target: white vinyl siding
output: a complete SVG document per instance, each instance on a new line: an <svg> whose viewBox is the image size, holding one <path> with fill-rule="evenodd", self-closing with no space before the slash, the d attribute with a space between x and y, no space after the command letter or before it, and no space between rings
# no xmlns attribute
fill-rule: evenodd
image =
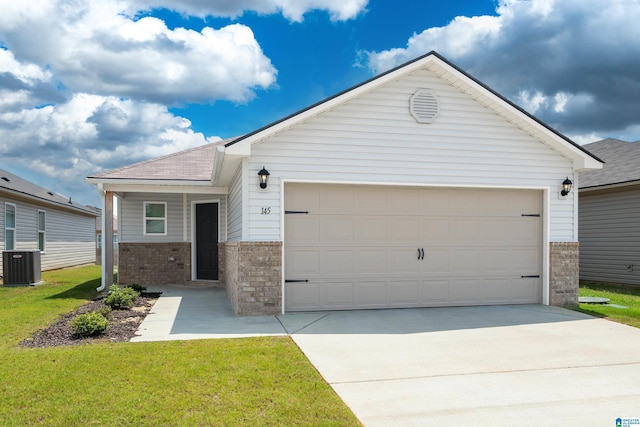
<svg viewBox="0 0 640 427"><path fill-rule="evenodd" d="M580 245L580 279L640 285L640 189L636 186L633 190L623 189L618 191L598 192L580 192L580 200L579 235Z"/></svg>
<svg viewBox="0 0 640 427"><path fill-rule="evenodd" d="M85 264L95 263L95 217L56 209L50 206L46 206L46 253L41 254L41 265L42 271ZM42 206L17 200L13 200L9 203L16 204L16 250L34 250L39 249L39 235L38 231L39 213L44 211ZM2 211L0 228L4 231L4 213ZM5 199L0 201L4 212ZM5 239L1 239L3 246Z"/></svg>
<svg viewBox="0 0 640 427"><path fill-rule="evenodd" d="M232 181L228 197L229 209L228 221L229 225L228 240L231 241L237 241L242 240L242 199L243 195L242 186L242 172L243 168L239 167L237 172Z"/></svg>
<svg viewBox="0 0 640 427"><path fill-rule="evenodd" d="M249 167L249 232L244 240L281 240L281 179L294 181L364 183L428 186L549 189L550 241L576 241L574 218L575 191L561 200L558 195L562 181L568 176L573 180L573 165L569 160L427 70L419 70L406 77L297 125L253 146ZM428 89L438 97L440 113L433 124L418 124L409 112L409 98L419 88ZM259 190L257 172L264 166L272 173L267 191ZM271 215L261 215L261 207L271 207Z"/></svg>
<svg viewBox="0 0 640 427"><path fill-rule="evenodd" d="M119 242L128 243L160 242L167 243L184 241L186 231L187 241L191 241L191 207L193 201L208 201L219 203L220 215L220 238L224 239L226 235L226 197L222 195L202 194L187 194L186 201L183 194L135 193L126 193L119 201L119 228L118 232ZM144 202L150 201L166 203L166 235L144 235ZM184 216L186 202L186 222Z"/></svg>

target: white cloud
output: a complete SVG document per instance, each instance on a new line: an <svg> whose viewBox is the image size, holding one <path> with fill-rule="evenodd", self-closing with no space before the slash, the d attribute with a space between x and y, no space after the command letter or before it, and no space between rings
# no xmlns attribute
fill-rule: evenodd
<svg viewBox="0 0 640 427"><path fill-rule="evenodd" d="M139 9L162 7L195 16L213 16L236 17L240 16L247 11L252 11L262 14L269 14L280 13L291 21L299 22L304 19L304 14L313 10L322 10L328 12L333 21L342 21L352 19L365 10L368 0L221 0L211 1L191 0L182 0L178 2L171 0L136 0L132 2Z"/></svg>
<svg viewBox="0 0 640 427"><path fill-rule="evenodd" d="M14 6L0 21L0 37L5 45L21 63L47 67L68 90L107 96L115 95L166 104L179 103L205 103L221 100L243 103L253 99L255 89L267 89L275 82L277 71L263 52L249 27L238 24L229 25L219 29L205 27L200 32L182 28L169 29L162 20L150 16L135 20L123 14L123 7L111 0L99 0L74 4L69 0L55 0L42 10L29 13ZM26 10L32 11L28 2L22 2Z"/></svg>
<svg viewBox="0 0 640 427"><path fill-rule="evenodd" d="M640 92L640 18L640 3L635 0L501 0L496 11L496 16L458 17L445 27L430 28L409 38L406 46L377 52L368 52L369 66L374 72L384 71L430 51L435 50L503 95L522 106L562 132L573 135L603 135L621 137L637 127Z"/></svg>
<svg viewBox="0 0 640 427"><path fill-rule="evenodd" d="M37 108L25 108L18 111L0 113L0 156L6 165L18 165L38 172L40 179L58 187L53 189L77 197L82 194L86 200L97 200L95 188L84 183L84 178L104 169L108 169L167 154L219 140L219 137L207 137L192 130L190 120L172 115L164 105L139 102L112 97L84 94L74 94L68 102Z"/></svg>

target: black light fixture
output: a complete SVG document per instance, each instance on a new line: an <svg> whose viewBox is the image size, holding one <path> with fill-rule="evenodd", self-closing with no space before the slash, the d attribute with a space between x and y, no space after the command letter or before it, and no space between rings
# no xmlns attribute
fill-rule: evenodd
<svg viewBox="0 0 640 427"><path fill-rule="evenodd" d="M570 193L572 186L572 182L568 177L563 181L562 186L561 196L566 196Z"/></svg>
<svg viewBox="0 0 640 427"><path fill-rule="evenodd" d="M259 184L261 189L263 189L267 188L268 176L269 178L270 173L263 167L258 173L259 178L260 182Z"/></svg>

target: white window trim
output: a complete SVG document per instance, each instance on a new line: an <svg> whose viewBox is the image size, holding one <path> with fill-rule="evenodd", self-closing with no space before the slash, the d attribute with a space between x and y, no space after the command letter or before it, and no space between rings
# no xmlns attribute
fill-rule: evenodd
<svg viewBox="0 0 640 427"><path fill-rule="evenodd" d="M37 215L37 226L38 248L42 251L40 252L44 254L46 251L46 245L47 247L46 240L46 211L44 210L39 209ZM44 225L43 229L40 229L40 213L44 213ZM44 248L40 249L39 244L40 240L40 236L41 232L43 236L43 247Z"/></svg>
<svg viewBox="0 0 640 427"><path fill-rule="evenodd" d="M5 209L4 216L5 214L4 223L4 240L5 250L16 250L17 234L16 230L17 228L17 206L13 203L5 202ZM14 213L14 228L7 227L7 207L12 205ZM13 230L13 242L12 249L8 249L6 244L7 240L7 230Z"/></svg>
<svg viewBox="0 0 640 427"><path fill-rule="evenodd" d="M143 229L143 236L167 236L168 228L168 223L167 219L168 215L167 206L167 202L155 201L145 201L143 204L143 221L142 225ZM147 233L146 224L147 219L154 220L164 220L164 233ZM146 206L150 204L160 204L164 205L164 217L151 217L147 218L146 213Z"/></svg>

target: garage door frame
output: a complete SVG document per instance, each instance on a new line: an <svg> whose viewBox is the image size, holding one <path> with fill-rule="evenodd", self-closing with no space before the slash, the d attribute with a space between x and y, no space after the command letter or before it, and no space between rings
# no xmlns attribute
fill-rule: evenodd
<svg viewBox="0 0 640 427"><path fill-rule="evenodd" d="M285 191L287 184L297 183L302 184L337 185L374 186L383 187L439 188L460 189L497 190L533 190L540 191L542 195L541 254L541 297L542 305L549 305L549 273L550 213L550 196L551 192L549 187L535 186L500 186L466 185L422 184L371 182L348 181L314 180L281 179L280 184L280 238L283 243L282 258L281 262L282 268L282 278L281 289L282 298L281 302L282 314L286 312L285 300L286 296L285 278L286 272L285 254L286 250L285 221Z"/></svg>

